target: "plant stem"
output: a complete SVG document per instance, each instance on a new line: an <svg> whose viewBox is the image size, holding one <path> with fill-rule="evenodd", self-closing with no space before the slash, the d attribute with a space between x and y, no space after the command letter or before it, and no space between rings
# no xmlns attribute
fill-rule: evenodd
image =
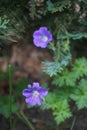
<svg viewBox="0 0 87 130"><path fill-rule="evenodd" d="M55 61L58 62L59 62L60 58L60 49L61 43L60 45L61 41L58 41L56 46L55 55Z"/></svg>
<svg viewBox="0 0 87 130"><path fill-rule="evenodd" d="M73 120L70 130L73 130L74 124L75 126L76 116Z"/></svg>
<svg viewBox="0 0 87 130"><path fill-rule="evenodd" d="M29 129L34 130L35 130L33 126L26 116L23 112L22 110L20 113L16 113L17 116L27 125Z"/></svg>
<svg viewBox="0 0 87 130"><path fill-rule="evenodd" d="M8 69L9 73L9 99L10 111L10 130L12 130L12 75L11 71L11 67L10 63L8 67L9 71Z"/></svg>

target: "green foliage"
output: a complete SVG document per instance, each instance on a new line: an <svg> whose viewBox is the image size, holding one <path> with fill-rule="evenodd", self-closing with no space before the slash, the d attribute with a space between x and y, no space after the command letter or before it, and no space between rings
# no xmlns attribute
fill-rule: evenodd
<svg viewBox="0 0 87 130"><path fill-rule="evenodd" d="M70 70L67 68L63 70L62 71L61 73L54 77L53 84L61 86L73 86L71 87L75 86L77 79L81 79L80 78L87 75L87 60L84 58L80 58L78 59L77 59L73 65L72 65Z"/></svg>
<svg viewBox="0 0 87 130"><path fill-rule="evenodd" d="M63 59L60 63L58 62L51 62L47 61L42 64L44 64L43 71L49 75L52 76L56 75L58 72L60 73L68 63L70 61L68 61L70 57L71 56L66 56L64 60Z"/></svg>
<svg viewBox="0 0 87 130"><path fill-rule="evenodd" d="M23 78L18 81L19 82L14 83L12 88L13 92L12 95L14 96L10 97L9 93L8 95L5 95L1 96L0 94L0 114L2 114L5 118L9 118L11 114L15 114L19 109L20 108L19 104L19 100L15 100L20 97L21 97L22 93L22 91L25 87L26 85L27 87L28 81L28 80L24 78ZM8 81L9 77L9 67L8 65L6 72L0 72L0 81ZM15 71L14 68L11 67L10 69L11 73L11 77L13 75ZM11 105L10 102L10 98L11 100ZM11 110L10 108L11 106Z"/></svg>
<svg viewBox="0 0 87 130"><path fill-rule="evenodd" d="M8 35L7 36L6 31L8 27L9 21L8 19L3 19L5 18L0 17L0 39L3 39L7 37Z"/></svg>
<svg viewBox="0 0 87 130"><path fill-rule="evenodd" d="M83 57L84 58L80 58L76 60L74 65L73 66L72 70L74 75L78 80L80 77L87 76L87 59Z"/></svg>
<svg viewBox="0 0 87 130"><path fill-rule="evenodd" d="M85 2L86 4L87 1L85 0L77 0L80 2Z"/></svg>
<svg viewBox="0 0 87 130"><path fill-rule="evenodd" d="M12 97L9 96L9 94L4 96L0 96L0 114L2 114L5 118L9 118L11 114L15 114L19 109L20 108L19 103L18 99L17 101L16 99L22 96L22 91L25 87L26 85L27 87L28 81L28 80L24 78L21 78L19 81L14 84L13 85L13 89L14 93ZM8 69L8 67L6 72L1 72L0 75L0 81L7 80L9 79ZM10 112L10 97L11 99L11 104L12 102L11 106L12 108ZM14 72L14 70L12 67L11 70L12 76Z"/></svg>
<svg viewBox="0 0 87 130"><path fill-rule="evenodd" d="M9 72L8 67L7 65L7 68L5 72L0 72L0 81L8 80L9 76L8 70ZM12 66L11 70L12 72L12 76L14 74L15 70Z"/></svg>
<svg viewBox="0 0 87 130"><path fill-rule="evenodd" d="M57 46L52 46L51 44L50 48L54 51L54 62L48 62L50 61L43 62L44 65L43 70L44 72L51 76L57 75L56 74L61 72L69 63L71 58L71 55L69 51L69 40L59 40L56 45Z"/></svg>
<svg viewBox="0 0 87 130"><path fill-rule="evenodd" d="M85 19L81 19L80 18L79 23L85 26L87 26L87 21Z"/></svg>
<svg viewBox="0 0 87 130"><path fill-rule="evenodd" d="M71 32L73 33L69 33L63 34L63 33L57 36L57 39L62 39L60 38L64 39L68 39L66 38L72 39L76 40L75 39L87 38L87 33L86 32L80 33L81 32L77 33L79 32Z"/></svg>
<svg viewBox="0 0 87 130"><path fill-rule="evenodd" d="M15 42L17 41L13 38L15 37L19 38L23 35L25 27L24 26L24 20L23 22L21 18L22 16L22 12L23 12L21 8L21 6L24 6L25 2L23 2L23 0L16 1L16 0L15 1L9 0L4 0L6 1L1 0L0 5L0 39L3 40L7 40ZM20 8L16 6L18 6L19 4Z"/></svg>
<svg viewBox="0 0 87 130"><path fill-rule="evenodd" d="M72 114L71 114L67 100L63 100L63 101L58 103L58 107L56 108L55 109L53 113L53 114L55 117L56 122L59 124L60 124L60 123L65 121L65 119L70 118Z"/></svg>
<svg viewBox="0 0 87 130"><path fill-rule="evenodd" d="M55 2L54 3L50 0L48 0L47 3L47 11L48 11L52 13L65 11L63 10L65 9L68 8L66 9L70 8L71 4L72 3L68 0L63 1L63 0Z"/></svg>
<svg viewBox="0 0 87 130"><path fill-rule="evenodd" d="M83 109L81 108L87 107L87 80L83 79L78 83L80 84L77 84L76 88L77 88L71 95L71 99L73 99L75 101L78 108L79 109Z"/></svg>
<svg viewBox="0 0 87 130"><path fill-rule="evenodd" d="M46 61L45 63L44 61L44 66L46 67L43 67L43 71L49 75L52 76L57 74L57 72L61 72L62 68L63 70L61 63L56 62L52 62Z"/></svg>
<svg viewBox="0 0 87 130"><path fill-rule="evenodd" d="M25 87L26 85L27 87L28 81L27 79L23 77L24 78L21 78L18 82L14 84L15 94L17 96L21 96L22 95L22 91Z"/></svg>
<svg viewBox="0 0 87 130"><path fill-rule="evenodd" d="M0 81L5 80L9 79L8 78L8 73L4 72L0 72Z"/></svg>
<svg viewBox="0 0 87 130"><path fill-rule="evenodd" d="M53 110L53 114L56 122L58 123L56 124L59 124L65 120L66 119L70 117L71 115L70 109L69 108L68 101L66 97L66 96L63 95L65 94L60 92L63 92L59 90L57 94L57 92L53 92L49 93L47 97L46 98L46 104L44 104L43 108L46 109L52 109ZM63 94L61 95L59 95L59 93Z"/></svg>
<svg viewBox="0 0 87 130"><path fill-rule="evenodd" d="M61 73L62 74L60 74L55 77L54 76L53 84L60 86L67 86L65 85L69 86L73 86L71 87L75 86L76 79L74 73L70 72L68 69L64 69Z"/></svg>
<svg viewBox="0 0 87 130"><path fill-rule="evenodd" d="M1 114L7 118L9 118L11 113L10 111L9 98L11 97L7 96L0 96L0 114ZM18 110L18 106L17 103L14 102L14 98L12 96L12 113L14 113Z"/></svg>
<svg viewBox="0 0 87 130"><path fill-rule="evenodd" d="M52 83L53 84L57 86L56 90L48 94L48 96L46 98L46 104L44 104L45 109L51 109L53 110L53 114L57 123L59 124L71 116L70 108L69 107L69 102L71 102L71 100L75 101L76 105L77 105L78 109L83 109L81 108L87 107L87 82L86 78L87 74L87 59L85 58L78 58L80 59L76 59L74 63L70 65L61 71L61 73L59 73L55 76L54 77Z"/></svg>
<svg viewBox="0 0 87 130"><path fill-rule="evenodd" d="M0 29L6 29L9 22L9 20L3 19L0 17Z"/></svg>
<svg viewBox="0 0 87 130"><path fill-rule="evenodd" d="M10 35L10 33L13 33L15 36L17 32L18 31L13 28L9 26L11 26L11 21L9 19L5 19L3 15L1 18L0 16L0 39L3 40L7 39L12 41L16 41L12 39Z"/></svg>

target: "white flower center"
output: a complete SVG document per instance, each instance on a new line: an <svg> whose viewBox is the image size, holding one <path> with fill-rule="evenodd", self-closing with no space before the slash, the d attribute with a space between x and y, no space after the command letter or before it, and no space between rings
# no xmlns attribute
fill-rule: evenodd
<svg viewBox="0 0 87 130"><path fill-rule="evenodd" d="M45 42L49 39L48 38L47 36L43 36L42 39L43 42Z"/></svg>
<svg viewBox="0 0 87 130"><path fill-rule="evenodd" d="M39 92L38 91L34 91L33 94L33 95L36 99L39 95Z"/></svg>

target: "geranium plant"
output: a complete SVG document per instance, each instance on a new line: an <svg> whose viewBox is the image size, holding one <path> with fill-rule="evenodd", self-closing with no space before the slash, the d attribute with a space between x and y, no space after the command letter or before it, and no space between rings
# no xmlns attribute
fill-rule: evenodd
<svg viewBox="0 0 87 130"><path fill-rule="evenodd" d="M71 111L71 109L69 103L73 101L71 100L75 101L76 105L78 108L79 109L86 107L87 107L87 88L86 90L87 84L86 78L87 74L87 60L84 58L76 59L72 64L72 56L70 52L70 48L69 39L62 39L62 38L59 40L54 44L52 41L52 34L48 31L47 27L40 27L40 29L34 32L33 37L35 46L39 47L44 48L48 47L50 49L54 52L54 60L53 62L47 61L43 63L44 65L44 69L43 67L44 72L50 76L51 76L52 80L51 84L56 86L56 88L51 91L50 90L50 86L48 86L49 90L49 94L48 91L47 90L40 87L38 83L33 83L33 86L28 85L28 89L24 89L23 91L23 95L26 96L26 103L30 105L36 105L36 104L40 105L42 104L42 108L45 109L51 109L53 110L53 114L58 125L59 124L64 121L68 118L72 116L73 107ZM42 99L45 95L45 103L42 103ZM48 45L49 42L49 46Z"/></svg>

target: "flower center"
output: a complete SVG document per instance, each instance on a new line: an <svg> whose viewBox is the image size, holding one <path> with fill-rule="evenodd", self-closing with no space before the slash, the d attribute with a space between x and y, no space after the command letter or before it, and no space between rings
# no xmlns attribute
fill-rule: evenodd
<svg viewBox="0 0 87 130"><path fill-rule="evenodd" d="M47 36L43 36L42 39L43 42L45 42L49 39L48 38Z"/></svg>
<svg viewBox="0 0 87 130"><path fill-rule="evenodd" d="M36 99L39 95L39 92L38 91L34 91L33 94L33 95Z"/></svg>

